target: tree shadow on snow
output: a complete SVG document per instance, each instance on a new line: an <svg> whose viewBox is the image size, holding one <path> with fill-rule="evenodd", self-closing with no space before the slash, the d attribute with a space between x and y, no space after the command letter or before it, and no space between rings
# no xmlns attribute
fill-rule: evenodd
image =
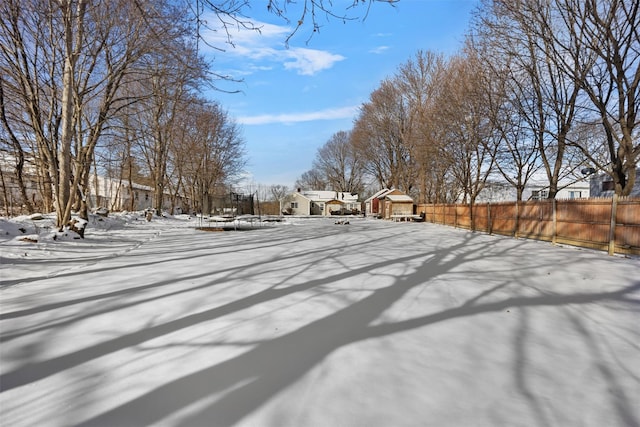
<svg viewBox="0 0 640 427"><path fill-rule="evenodd" d="M631 295L640 289L640 282L612 292L511 297L496 301L480 302L491 291L486 291L456 307L406 320L379 324L374 322L389 308L415 287L426 284L437 277L463 264L487 256L471 243L474 234L468 234L466 239L459 244L427 254L420 254L389 261L388 265L426 258L416 270L398 278L391 285L371 290L369 295L327 316L312 322L296 330L273 339L259 343L250 350L238 356L170 382L86 421L83 426L106 425L147 425L158 422L198 401L220 393L223 397L181 420L180 425L211 425L220 426L233 425L260 407L275 395L297 381L333 352L345 346L368 339L378 338L454 319L501 311L516 307L556 306L587 304L603 301L614 301L632 304L639 304ZM234 310L287 294L288 290L272 289L261 295L257 294L247 301L240 301ZM300 286L299 291L365 272L355 270L348 273ZM636 421L627 398L618 408L629 421ZM192 324L213 318L213 313L207 313L201 318L187 318L179 321ZM384 262L362 268L368 270L384 267ZM130 339L124 346L140 343L140 339ZM483 240L482 248L488 244Z"/></svg>
<svg viewBox="0 0 640 427"><path fill-rule="evenodd" d="M318 279L282 287L288 278L282 278L280 282L263 290L220 306L207 310L187 315L180 318L117 337L56 357L40 361L28 362L13 370L0 375L0 391L4 392L14 388L26 385L98 358L175 332L271 301L365 273L374 268L380 268L417 259L426 256L422 253L401 258L396 258ZM219 285L232 277L236 281L242 282L243 278L242 273L235 275L239 267L234 267L227 271L225 277L201 285L135 301L117 304L111 307L105 307L58 322L48 321L46 325L37 328L15 333L3 333L1 341L6 342L19 337L55 327L65 327L74 322L109 312L129 308L142 303ZM303 257L313 259L305 265L308 267L323 260L331 259L337 254L322 248L302 252L298 251L287 255L276 255L272 258L264 261L262 266L253 265L264 274L266 266L271 262L278 263L288 260L293 262ZM98 299L105 296L120 296L136 292L143 289L128 289L96 296L91 296L76 300L52 304L16 313L5 313L5 317L34 314L40 311L59 308L72 304ZM181 277L182 281L210 275L211 271L198 273L190 277ZM157 282L141 287L145 289L167 285L173 282ZM247 273L244 279L251 280L256 273Z"/></svg>
<svg viewBox="0 0 640 427"><path fill-rule="evenodd" d="M9 332L5 331L0 337L0 343L7 342L31 334L67 326L92 317L133 307L146 303L218 286L233 281L250 281L258 270L261 275L274 271L281 271L283 262L299 263L301 258L312 258L314 264L336 256L336 251L328 251L325 247L287 253L276 253L265 259L257 262L246 257L248 263L210 270L203 264L192 274L179 276L180 282L190 282L206 277L215 276L217 277L201 285L183 287L160 294L144 297L145 292L166 287L175 284L177 278L171 278L142 285L133 286L104 293L87 295L79 298L58 301L24 309L0 313L0 320L18 318L88 303L116 299L113 303L101 304L94 308L79 310L77 314L65 316L62 320L46 319L42 325ZM318 286L318 280L297 285L289 290L276 292L269 296L264 293L256 294L247 298L250 306L295 292ZM358 241L360 242L342 245L340 251L355 251L362 245L370 245L375 241ZM130 297L140 294L138 299L119 302L119 297ZM125 268L137 269L149 266L137 263ZM165 263L183 259L181 255L180 258L165 259ZM254 246L253 251L259 251L266 246ZM80 275L88 272L73 272L68 275ZM361 273L362 270L345 273L349 275ZM183 257L192 261L194 258L192 254ZM225 314L229 314L228 310L214 309ZM186 324L190 326L191 322L177 322L177 325ZM279 246L276 242L271 241L268 246ZM341 275L324 280L338 280ZM210 256L214 254L209 249L206 253ZM331 234L322 236L331 238ZM105 268L106 272L114 269ZM152 332L144 335L153 336ZM395 259L392 263L402 261ZM293 242L301 241L300 237Z"/></svg>

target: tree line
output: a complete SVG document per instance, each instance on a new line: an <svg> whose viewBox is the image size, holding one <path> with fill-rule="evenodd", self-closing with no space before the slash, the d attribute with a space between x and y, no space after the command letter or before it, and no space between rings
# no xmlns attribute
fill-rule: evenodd
<svg viewBox="0 0 640 427"><path fill-rule="evenodd" d="M48 212L56 211L58 228L68 226L73 212L85 220L88 216L88 197L91 179L98 173L127 182L147 185L152 188L154 208L159 212L166 199L186 195L192 202L191 209L206 210L204 203L210 194L234 181L243 171L246 161L241 130L220 104L202 97L205 90L216 89L216 81L232 77L217 75L198 52L204 27L210 26L226 32L232 45L228 29L236 27L259 32L259 26L246 14L251 11L251 0L218 1L210 0L3 0L0 5L0 146L3 162L9 159L12 180L16 182L25 209L31 213L37 208ZM295 33L308 31L309 36L319 32L319 18L350 20L356 18L342 13L330 2L323 0L269 0L264 4L271 13L295 24L287 42ZM367 10L377 0L355 1L344 10ZM28 195L30 181L36 181L39 207ZM8 203L5 168L1 168L4 205Z"/></svg>
<svg viewBox="0 0 640 427"><path fill-rule="evenodd" d="M483 0L474 15L463 48L451 57L429 51L419 51L379 85L362 106L351 130L336 133L318 150L311 169L298 178L296 186L363 193L368 188L397 188L413 195L420 204L462 201L472 204L489 181L496 180L506 182L515 189L517 200L522 200L524 188L534 175L544 174L548 182L548 198L554 198L566 179L600 171L611 176L616 194L629 195L635 183L640 149L638 110L640 102L640 3L621 0Z"/></svg>
<svg viewBox="0 0 640 427"><path fill-rule="evenodd" d="M57 224L60 228L70 222L72 212L77 212L81 218L87 218L87 198L92 177L99 174L127 182L149 185L152 189L154 207L160 211L166 198L185 193L200 201L196 195L237 174L244 166L243 141L238 127L219 104L202 99L199 93L215 81L206 62L198 54L194 27L186 4L172 1L126 0L93 1L83 0L5 0L0 6L0 110L2 149L12 155L18 187L27 210L32 212L36 207L27 195L27 181L36 178L41 210L57 212ZM24 171L28 165L31 172L28 178Z"/></svg>

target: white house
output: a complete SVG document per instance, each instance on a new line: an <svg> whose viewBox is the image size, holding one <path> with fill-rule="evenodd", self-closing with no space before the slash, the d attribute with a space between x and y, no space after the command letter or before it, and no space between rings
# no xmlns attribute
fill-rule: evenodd
<svg viewBox="0 0 640 427"><path fill-rule="evenodd" d="M590 198L590 183L585 179L574 180L576 179L565 179L559 181L558 188L555 198L558 199L573 199ZM523 200L543 200L548 198L549 184L545 181L540 181L532 180L525 188L523 194Z"/></svg>
<svg viewBox="0 0 640 427"><path fill-rule="evenodd" d="M87 196L87 203L89 208L106 208L111 211L130 210L142 210L153 207L153 189L148 186L135 183L129 184L128 180L119 180L94 174L89 177L89 188ZM0 190L0 212L7 214L21 211L22 197L15 174L16 157L6 151L0 150ZM37 208L41 203L41 190L38 183L38 175L32 161L26 161L23 172L23 180L27 197ZM171 195L166 191L163 203L163 209L169 210L171 206ZM178 204L186 207L187 201L185 197L178 196ZM180 211L181 206L174 207Z"/></svg>
<svg viewBox="0 0 640 427"><path fill-rule="evenodd" d="M91 208L104 207L110 210L118 211L123 210L142 210L153 207L153 192L151 187L134 183L130 186L128 181L124 180L120 180L93 175L89 181L90 192L88 196L88 204Z"/></svg>
<svg viewBox="0 0 640 427"><path fill-rule="evenodd" d="M505 182L487 182L485 188L483 188L476 199L476 203L493 203L516 200L516 188ZM560 181L558 185L559 189L556 195L555 199L577 199L590 197L590 184L587 179L571 180L566 179ZM538 179L534 178L529 180L523 192L522 200L543 200L548 198L549 190L549 185L547 180L542 178Z"/></svg>
<svg viewBox="0 0 640 427"><path fill-rule="evenodd" d="M0 215L5 214L12 214L21 212L22 208L23 200L18 181L15 174L17 160L15 156L3 150L0 150L0 182L1 190L0 203L2 207L0 210ZM38 205L39 189L38 179L36 171L31 160L27 158L23 167L23 183L26 196L33 205Z"/></svg>
<svg viewBox="0 0 640 427"><path fill-rule="evenodd" d="M317 215L328 216L334 214L355 213L360 211L360 204L358 201L358 195L347 192L325 191L306 191L298 190L291 195L286 209L287 213L294 215Z"/></svg>

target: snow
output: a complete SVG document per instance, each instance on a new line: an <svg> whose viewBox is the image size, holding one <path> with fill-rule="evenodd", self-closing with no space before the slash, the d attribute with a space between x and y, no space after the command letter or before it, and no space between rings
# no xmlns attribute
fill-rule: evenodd
<svg viewBox="0 0 640 427"><path fill-rule="evenodd" d="M147 223L140 212L90 218L84 240L54 232L51 217L0 219L0 297L0 426L425 426L632 426L640 423L640 261L598 252L466 231L431 224L350 218L349 225L337 225L333 218L287 218L284 222L255 223L241 231L207 232L195 229L203 221L185 216L157 218ZM29 235L38 243L20 240Z"/></svg>

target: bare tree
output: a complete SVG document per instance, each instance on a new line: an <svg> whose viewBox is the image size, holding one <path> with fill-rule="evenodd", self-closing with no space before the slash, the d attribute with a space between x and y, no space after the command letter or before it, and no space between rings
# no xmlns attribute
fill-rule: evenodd
<svg viewBox="0 0 640 427"><path fill-rule="evenodd" d="M360 113L355 123L352 137L357 154L364 162L365 172L374 177L380 186L388 188L396 188L409 193L416 183L416 170L413 155L415 151L411 145L413 141L409 137L409 107L404 101L401 92L392 80L386 79L381 84L370 96L370 100L362 105Z"/></svg>
<svg viewBox="0 0 640 427"><path fill-rule="evenodd" d="M116 180L118 191L127 202L123 205L119 205L117 196L112 202L111 210L124 208L132 211L136 209L138 202L134 184L148 185L150 181L148 176L143 171L143 157L138 149L139 127L135 125L135 115L131 115L133 110L129 108L124 108L113 116L109 134L105 137L106 143L99 147L96 152L96 165L94 169L94 174L101 170L107 178ZM132 92L131 97L136 98L138 92ZM126 84L124 91L127 92L131 90Z"/></svg>
<svg viewBox="0 0 640 427"><path fill-rule="evenodd" d="M329 185L327 181L323 175L319 171L315 169L310 170L305 172L296 180L295 184L295 188L300 190L304 189L313 190L329 190Z"/></svg>
<svg viewBox="0 0 640 427"><path fill-rule="evenodd" d="M217 194L221 188L227 188L242 171L246 163L243 140L238 126L219 105L196 99L192 99L178 115L170 147L169 156L171 160L169 163L173 178L174 193L184 186L194 202L199 204L202 212L211 212L211 197Z"/></svg>
<svg viewBox="0 0 640 427"><path fill-rule="evenodd" d="M545 26L541 31L553 46L553 57L562 73L576 82L588 97L593 109L593 121L598 120L603 127L608 157L606 164L585 145L578 140L576 144L594 165L610 174L613 179L616 194L629 195L636 181L636 171L640 154L639 124L640 92L640 3L636 1L616 0L555 0L555 9L559 21L566 25L561 32L549 31L549 26Z"/></svg>
<svg viewBox="0 0 640 427"><path fill-rule="evenodd" d="M509 67L512 89L517 93L512 99L516 105L515 111L520 112L538 149L538 154L549 183L548 198L555 198L562 178L571 175L580 165L574 164L565 156L572 126L576 123L579 107L580 86L577 79L567 77L566 73L560 72L558 61L554 56L555 47L553 39L548 35L563 33L563 23L554 12L553 1L549 2L545 0L520 1L493 0L487 9L489 13L479 20L479 26L484 28L484 35L489 34L493 41L492 47L498 51L496 58L503 58L508 61L505 65ZM583 74L578 69L574 67L575 74Z"/></svg>
<svg viewBox="0 0 640 427"><path fill-rule="evenodd" d="M441 93L440 112L445 125L447 139L443 149L443 155L449 157L453 175L462 191L463 202L471 206L471 218L473 227L473 206L478 195L483 189L493 169L497 149L496 136L490 118L490 111L486 101L488 89L485 67L472 49L465 49L464 53L451 58L448 65L448 73L450 77L444 84L444 89Z"/></svg>
<svg viewBox="0 0 640 427"><path fill-rule="evenodd" d="M305 32L307 36L307 42L316 34L320 32L323 26L323 22L334 20L345 22L366 19L370 9L374 3L385 3L392 6L401 0L354 0L338 3L328 0L268 0L266 7L269 12L293 24L293 29L286 37L285 42L288 46L292 38L299 32ZM198 24L198 29L202 26L210 26L214 25L203 20L201 16L205 9L213 12L217 20L216 24L220 25L227 34L228 43L233 45L233 39L230 33L229 28L242 28L256 31L260 31L260 26L250 17L251 1L246 0L217 1L213 0L196 0L194 10Z"/></svg>
<svg viewBox="0 0 640 427"><path fill-rule="evenodd" d="M363 178L362 161L356 154L351 141L351 133L346 131L339 131L333 135L325 144L318 149L313 165L313 169L323 176L326 181L329 188L336 191L359 193L363 187Z"/></svg>
<svg viewBox="0 0 640 427"><path fill-rule="evenodd" d="M170 15L168 3L154 1L153 7L146 7L143 0L132 2L126 0L89 2L85 0L32 0L22 1L8 0L2 3L3 24L0 28L2 39L10 42L2 44L2 67L8 72L2 82L4 88L13 88L21 114L16 116L27 117L24 121L9 123L14 129L24 125L23 139L33 141L34 152L43 177L43 186L51 189L57 217L57 227L63 227L69 222L72 210L79 210L81 216L86 218L86 199L90 172L99 141L114 114L133 100L122 96L121 88L126 81L138 77L133 71L145 55L160 48L173 38L185 36L177 14Z"/></svg>
<svg viewBox="0 0 640 427"><path fill-rule="evenodd" d="M287 186L279 185L272 185L270 188L271 194L274 200L278 202L279 206L279 213L282 214L283 212L283 204L286 200L289 195L290 191Z"/></svg>
<svg viewBox="0 0 640 427"><path fill-rule="evenodd" d="M408 146L413 151L412 155L415 164L419 194L419 202L424 203L428 200L440 199L441 191L435 189L444 184L447 168L444 164L445 158L440 155L439 145L442 140L439 134L437 123L439 94L445 77L444 56L428 51L418 51L415 56L400 66L393 80L407 106L408 118L405 138Z"/></svg>
<svg viewBox="0 0 640 427"><path fill-rule="evenodd" d="M468 47L475 50L475 55L484 58L483 63L487 70L485 79L486 89L484 98L491 123L496 135L498 145L496 154L495 165L501 175L516 191L516 200L521 201L528 182L543 167L540 158L539 145L535 143L536 139L529 117L535 109L530 103L530 87L528 77L523 77L519 66L512 64L513 58L509 49L505 49L503 37L496 36L492 25L479 25L474 38L469 39Z"/></svg>
<svg viewBox="0 0 640 427"><path fill-rule="evenodd" d="M47 20L40 8L46 8L52 18L58 7L53 4L41 4L35 1L17 1L9 0L0 2L0 43L2 78L0 82L2 86L3 126L6 132L11 138L18 159L23 158L23 153L29 152L34 160L43 186L44 208L53 209L52 180L51 171L57 171L58 165L57 157L60 128L60 116L59 99L61 70L52 64L60 63L59 53L56 49L62 31L57 21L47 25ZM19 159L17 174L20 175L24 162ZM55 35L49 28L55 25L56 29ZM59 179L55 173L56 183Z"/></svg>
<svg viewBox="0 0 640 427"><path fill-rule="evenodd" d="M12 124L17 121L17 117L10 117L13 111L17 111L16 105L11 101L16 92L11 90L12 96L5 96L5 82L2 76L5 67L0 68L0 122L2 125L0 135L1 148L3 152L11 153L13 169L13 174L18 191L21 198L21 204L26 207L27 212L34 213L34 206L28 196L27 191L25 172L26 160L29 153L25 151L26 147L21 142ZM12 202L8 196L9 189L7 188L4 176L4 171L2 171L2 182L4 202L5 206L9 208ZM8 166L9 163L3 155L3 166Z"/></svg>

